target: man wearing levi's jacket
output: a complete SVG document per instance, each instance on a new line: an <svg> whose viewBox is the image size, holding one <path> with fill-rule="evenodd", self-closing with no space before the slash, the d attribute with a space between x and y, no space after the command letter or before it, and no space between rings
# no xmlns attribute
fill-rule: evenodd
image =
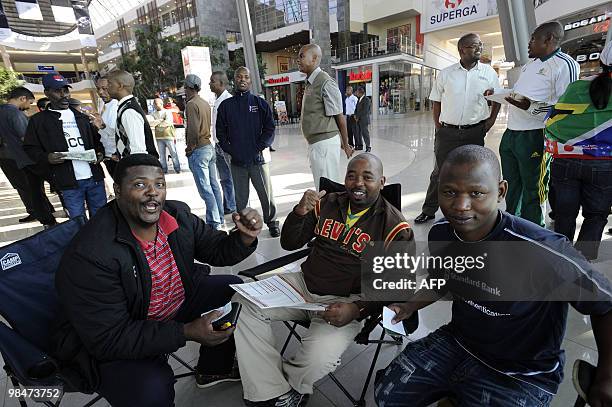
<svg viewBox="0 0 612 407"><path fill-rule="evenodd" d="M375 382L375 400L379 406L427 406L445 397L451 397L459 406L525 406L549 406L563 378L564 353L561 349L569 305L590 318L599 353L599 362L591 385L585 393L590 406L612 406L612 286L607 278L596 270L571 244L564 236L545 229L529 221L509 214L498 209L507 192L507 182L501 178L499 162L494 152L487 148L475 145L466 145L452 151L440 170L439 203L445 218L435 223L429 234L429 253L445 256L451 254L454 247L460 255L497 246L497 253L489 251L483 267L478 271L484 278L476 280L477 273L462 271L452 266L434 266L429 269L430 276L442 272L447 275L445 287L437 290L419 290L409 302L393 304L389 306L395 313L394 322L406 319L414 312L450 295L453 301L451 322L422 339L411 343L387 368L378 372ZM514 247L521 251L513 255L508 248Z"/></svg>
<svg viewBox="0 0 612 407"><path fill-rule="evenodd" d="M246 405L296 407L312 392L314 383L337 368L341 355L361 329L361 320L375 304L362 301L361 280L361 267L372 242L397 242L401 250L411 254L415 252L413 233L400 211L391 205L380 193L385 183L381 161L374 155L365 152L349 161L345 181L346 192L334 193L306 191L300 202L287 217L281 233L281 246L287 250L299 249L314 238L313 249L301 267L301 272L283 273L281 277L313 302L328 304L325 312L311 312L297 309L277 308L263 310L238 295L243 306L235 335L237 354ZM310 321L310 326L295 357L284 361L276 348L271 326L272 321L305 320Z"/></svg>

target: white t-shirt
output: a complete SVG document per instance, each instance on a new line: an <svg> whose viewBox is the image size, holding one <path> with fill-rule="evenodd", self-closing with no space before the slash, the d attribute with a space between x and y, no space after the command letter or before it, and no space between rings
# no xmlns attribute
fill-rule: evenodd
<svg viewBox="0 0 612 407"><path fill-rule="evenodd" d="M70 152L84 152L86 151L82 137L78 128L74 114L69 108L64 110L53 110L61 115L60 119L62 123L64 136ZM76 180L82 180L91 178L92 174L90 164L84 161L72 160L73 169L75 174Z"/></svg>
<svg viewBox="0 0 612 407"><path fill-rule="evenodd" d="M218 143L218 140L216 134L216 123L217 119L218 109L221 103L225 100L232 97L232 96L226 89L215 101L214 106L213 104L212 119L212 123L211 123L213 139L214 143Z"/></svg>
<svg viewBox="0 0 612 407"><path fill-rule="evenodd" d="M105 157L109 157L117 152L117 149L115 136L117 116L118 102L116 99L111 99L111 101L103 105L101 115L102 119L105 124L105 128L98 131L105 151Z"/></svg>
<svg viewBox="0 0 612 407"><path fill-rule="evenodd" d="M500 89L499 79L494 69L489 65L478 62L476 66L468 71L459 62L441 70L430 93L430 100L441 103L440 122L455 125L469 125L478 123L488 118L490 113L487 101L484 97L484 92L488 89Z"/></svg>
<svg viewBox="0 0 612 407"><path fill-rule="evenodd" d="M526 111L510 105L507 128L513 130L528 130L541 129L545 127L545 121L548 111L558 100L570 83L578 79L580 71L579 64L568 55L559 50L544 59L536 58L531 60L521 68L521 73L514 87L514 92L524 96L531 100L533 105L538 105L536 109L531 108Z"/></svg>

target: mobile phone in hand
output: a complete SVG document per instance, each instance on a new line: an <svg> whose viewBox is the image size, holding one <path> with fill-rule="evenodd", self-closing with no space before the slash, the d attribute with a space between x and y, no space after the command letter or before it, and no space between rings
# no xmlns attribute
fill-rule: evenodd
<svg viewBox="0 0 612 407"><path fill-rule="evenodd" d="M216 321L212 322L213 329L216 331L223 331L231 328L236 326L237 320L241 310L242 304L235 302L231 304L232 308L230 312L226 315Z"/></svg>

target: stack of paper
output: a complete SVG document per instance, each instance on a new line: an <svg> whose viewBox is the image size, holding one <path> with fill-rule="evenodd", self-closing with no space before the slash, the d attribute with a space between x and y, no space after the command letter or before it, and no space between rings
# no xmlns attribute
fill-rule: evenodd
<svg viewBox="0 0 612 407"><path fill-rule="evenodd" d="M288 282L278 275L251 283L237 284L229 285L238 293L259 307L263 309L284 307L289 308L301 309L311 311L323 311L327 308L325 304L309 302L301 293Z"/></svg>
<svg viewBox="0 0 612 407"><path fill-rule="evenodd" d="M94 149L90 149L83 152L72 151L62 152L64 159L69 160L78 160L82 161L93 162L97 161L96 153Z"/></svg>

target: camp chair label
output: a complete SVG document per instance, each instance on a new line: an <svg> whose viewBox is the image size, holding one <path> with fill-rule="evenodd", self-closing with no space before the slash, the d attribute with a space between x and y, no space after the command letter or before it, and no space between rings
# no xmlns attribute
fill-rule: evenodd
<svg viewBox="0 0 612 407"><path fill-rule="evenodd" d="M0 265L3 271L4 271L19 265L22 264L21 258L20 258L19 254L15 253L6 253L0 260Z"/></svg>

